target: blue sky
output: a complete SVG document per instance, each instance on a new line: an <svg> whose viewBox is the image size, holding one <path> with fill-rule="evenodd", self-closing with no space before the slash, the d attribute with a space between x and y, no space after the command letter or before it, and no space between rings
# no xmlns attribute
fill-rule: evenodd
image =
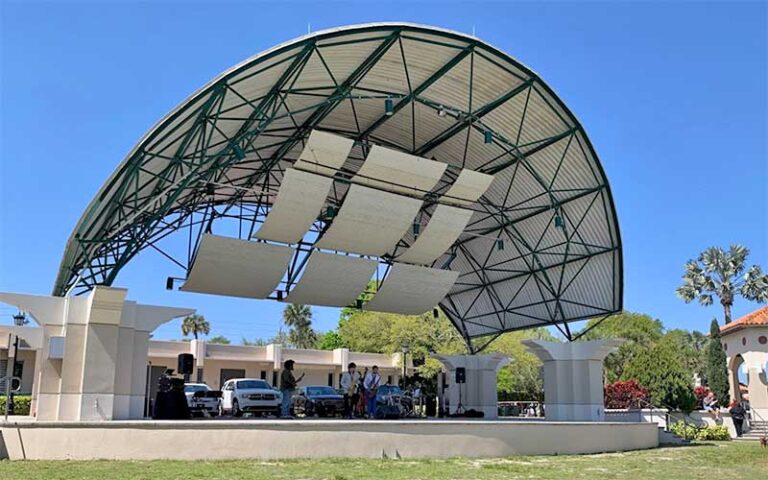
<svg viewBox="0 0 768 480"><path fill-rule="evenodd" d="M0 1L0 290L49 294L67 238L90 199L138 139L170 109L223 70L260 51L313 30L372 21L411 21L472 33L507 52L533 69L562 97L583 124L599 154L614 192L624 244L626 309L650 313L670 327L706 330L713 315L722 318L721 308L686 305L674 296L684 262L708 246L741 243L752 249L751 261L768 268L767 48L766 3L707 3L465 2L348 3L270 2L227 3L133 2L46 3ZM121 272L115 285L129 288L129 297L140 302L195 307L211 321L214 333L234 339L272 336L279 326L282 304L167 292L163 284L172 267L157 254L146 251ZM321 331L335 327L338 310L315 309L315 324ZM177 321L159 328L157 338L180 338ZM756 305L738 299L734 316L750 312ZM0 322L8 323L15 309L0 304Z"/></svg>

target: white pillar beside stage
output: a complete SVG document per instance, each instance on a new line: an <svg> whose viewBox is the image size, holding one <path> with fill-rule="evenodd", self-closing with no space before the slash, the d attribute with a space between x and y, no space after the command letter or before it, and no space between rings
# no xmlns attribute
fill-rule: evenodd
<svg viewBox="0 0 768 480"><path fill-rule="evenodd" d="M619 347L624 340L610 340L567 342L551 342L539 340L526 340L522 343L543 362L543 371L545 407L545 418L549 421L604 421L604 410L603 363L604 358Z"/></svg>
<svg viewBox="0 0 768 480"><path fill-rule="evenodd" d="M500 354L492 355L446 355L436 354L432 356L442 362L448 372L448 389L449 414L456 414L460 404L465 412L471 409L483 412L485 419L494 419L498 417L497 397L497 372L510 361L508 357ZM465 384L455 383L456 368L465 368Z"/></svg>
<svg viewBox="0 0 768 480"><path fill-rule="evenodd" d="M149 334L159 325L174 318L194 313L193 309L141 305L125 300L126 289L97 286L85 297L50 297L0 292L0 301L14 305L30 314L42 327L42 348L36 360L36 377L33 392L33 412L39 420L83 421L142 418L144 400Z"/></svg>

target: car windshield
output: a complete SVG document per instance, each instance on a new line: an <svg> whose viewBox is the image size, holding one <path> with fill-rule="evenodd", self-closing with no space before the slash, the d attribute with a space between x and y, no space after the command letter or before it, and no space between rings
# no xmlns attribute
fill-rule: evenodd
<svg viewBox="0 0 768 480"><path fill-rule="evenodd" d="M306 387L307 395L311 396L332 395L337 395L337 393L334 389L330 387L321 386L319 387Z"/></svg>
<svg viewBox="0 0 768 480"><path fill-rule="evenodd" d="M185 385L184 390L187 393L193 393L201 391L208 391L210 390L208 386L206 385Z"/></svg>
<svg viewBox="0 0 768 480"><path fill-rule="evenodd" d="M403 395L401 390L398 386L394 386L387 385L379 387L378 392L379 395Z"/></svg>
<svg viewBox="0 0 768 480"><path fill-rule="evenodd" d="M243 381L237 381L237 389L272 389L265 381L261 380L245 380Z"/></svg>

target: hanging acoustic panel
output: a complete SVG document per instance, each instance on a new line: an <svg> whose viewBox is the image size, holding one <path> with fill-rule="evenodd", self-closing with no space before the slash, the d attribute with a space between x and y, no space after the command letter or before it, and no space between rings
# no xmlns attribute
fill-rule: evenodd
<svg viewBox="0 0 768 480"><path fill-rule="evenodd" d="M458 278L459 272L395 263L381 287L372 300L364 305L365 310L412 315L421 314L434 308L448 293Z"/></svg>
<svg viewBox="0 0 768 480"><path fill-rule="evenodd" d="M298 283L283 301L291 303L340 307L351 305L366 288L378 265L377 261L357 257L333 254L316 251L311 254L304 272Z"/></svg>
<svg viewBox="0 0 768 480"><path fill-rule="evenodd" d="M353 179L353 182L389 191L422 196L426 192L432 189L440 179L448 165L376 145L371 148L366 160Z"/></svg>
<svg viewBox="0 0 768 480"><path fill-rule="evenodd" d="M490 186L494 178L494 176L463 168L456 180L440 200L445 202L463 206L469 205L477 201L485 192Z"/></svg>
<svg viewBox="0 0 768 480"><path fill-rule="evenodd" d="M473 215L473 211L440 204L436 208L425 228L412 245L402 254L397 257L398 262L427 265L446 252L461 234Z"/></svg>
<svg viewBox="0 0 768 480"><path fill-rule="evenodd" d="M298 160L294 163L294 167L303 170L324 175L332 176L340 169L346 160L354 144L353 140L341 136L318 130L312 130L303 150Z"/></svg>
<svg viewBox="0 0 768 480"><path fill-rule="evenodd" d="M261 299L269 297L281 281L294 252L292 248L264 243L237 239L209 234L204 234L194 262L181 291Z"/></svg>
<svg viewBox="0 0 768 480"><path fill-rule="evenodd" d="M332 179L318 175L289 168L285 173L275 201L270 210L265 221L254 236L257 238L287 243L297 243L303 238L322 209L324 205L332 184Z"/></svg>
<svg viewBox="0 0 768 480"><path fill-rule="evenodd" d="M332 224L315 245L318 248L375 256L381 256L392 250L411 225L423 202L415 199L358 185L351 185L342 205Z"/></svg>

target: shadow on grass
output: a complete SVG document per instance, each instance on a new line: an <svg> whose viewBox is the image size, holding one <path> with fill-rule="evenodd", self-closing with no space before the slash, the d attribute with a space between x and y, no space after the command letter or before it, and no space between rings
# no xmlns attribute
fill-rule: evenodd
<svg viewBox="0 0 768 480"><path fill-rule="evenodd" d="M713 443L699 441L699 442L694 441L687 444L659 444L659 448L682 448L703 447L710 447L717 446L717 444Z"/></svg>

